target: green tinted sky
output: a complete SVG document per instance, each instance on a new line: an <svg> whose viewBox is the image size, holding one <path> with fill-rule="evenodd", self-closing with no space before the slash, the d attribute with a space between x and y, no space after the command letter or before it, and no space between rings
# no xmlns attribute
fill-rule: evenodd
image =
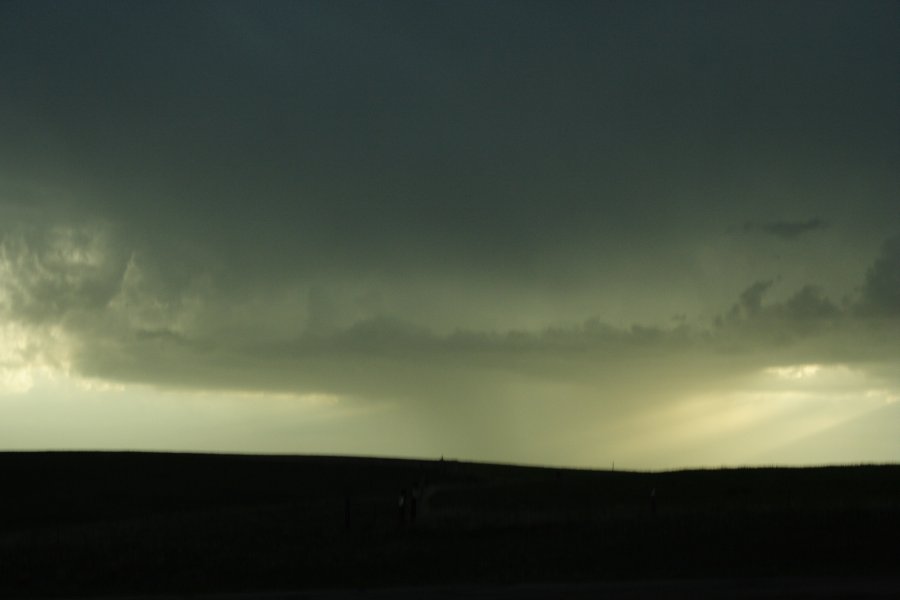
<svg viewBox="0 0 900 600"><path fill-rule="evenodd" d="M897 2L27 2L0 5L0 448L133 448L454 456L485 460L650 468L703 464L894 461L900 458L900 9Z"/></svg>

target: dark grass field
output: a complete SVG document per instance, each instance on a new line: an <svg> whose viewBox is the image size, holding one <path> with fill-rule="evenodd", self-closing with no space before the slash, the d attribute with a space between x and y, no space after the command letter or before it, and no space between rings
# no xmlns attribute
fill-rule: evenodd
<svg viewBox="0 0 900 600"><path fill-rule="evenodd" d="M843 581L893 581L900 576L900 466L729 469L648 473L548 469L454 462L353 458L114 453L0 453L0 597L28 597L228 593L330 589L386 589L425 586L591 585L597 582L615 586L637 581L652 586L674 581L832 579ZM400 523L397 505L400 488L422 487L415 523Z"/></svg>

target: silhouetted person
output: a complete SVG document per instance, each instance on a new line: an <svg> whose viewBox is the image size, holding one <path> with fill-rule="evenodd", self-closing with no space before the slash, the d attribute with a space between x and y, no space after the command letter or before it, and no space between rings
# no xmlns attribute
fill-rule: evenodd
<svg viewBox="0 0 900 600"><path fill-rule="evenodd" d="M398 499L398 526L402 528L405 523L406 501L406 491L404 487L400 492Z"/></svg>
<svg viewBox="0 0 900 600"><path fill-rule="evenodd" d="M349 493L345 493L344 500L344 509L345 525L345 529L349 529L351 520L351 502Z"/></svg>

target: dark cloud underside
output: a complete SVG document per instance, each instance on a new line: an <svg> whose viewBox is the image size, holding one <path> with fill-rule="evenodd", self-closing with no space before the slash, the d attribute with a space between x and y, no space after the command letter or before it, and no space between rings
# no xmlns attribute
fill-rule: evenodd
<svg viewBox="0 0 900 600"><path fill-rule="evenodd" d="M514 421L516 401L547 419L552 397L573 414L588 407L617 414L667 403L666 390L713 389L778 364L852 364L896 386L896 329L900 300L897 205L900 194L899 4L895 2L242 2L0 2L0 317L8 351L0 351L0 376L26 365L47 365L75 376L176 388L336 394L365 406L394 401L424 419L465 421L481 407L501 424Z"/></svg>

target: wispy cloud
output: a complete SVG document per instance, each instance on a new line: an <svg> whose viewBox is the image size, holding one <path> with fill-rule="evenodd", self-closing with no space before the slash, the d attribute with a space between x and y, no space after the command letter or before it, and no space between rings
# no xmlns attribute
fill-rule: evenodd
<svg viewBox="0 0 900 600"><path fill-rule="evenodd" d="M823 229L828 227L828 223L820 218L816 217L803 221L780 221L758 222L746 222L743 226L743 231L752 233L755 232L771 235L780 239L789 241L797 239L801 236L814 231Z"/></svg>

